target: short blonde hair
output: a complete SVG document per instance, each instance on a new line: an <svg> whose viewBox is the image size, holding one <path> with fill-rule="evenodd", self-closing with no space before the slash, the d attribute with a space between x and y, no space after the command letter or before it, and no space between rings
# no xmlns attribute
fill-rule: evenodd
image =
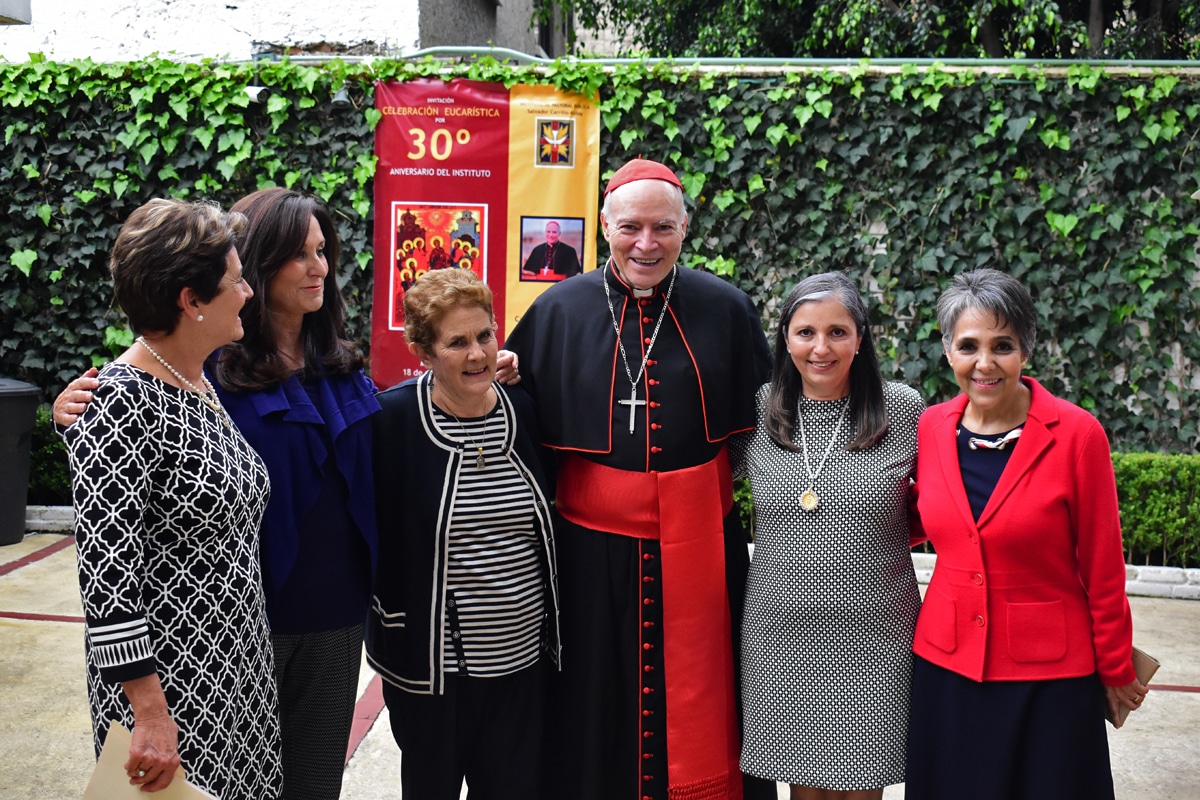
<svg viewBox="0 0 1200 800"><path fill-rule="evenodd" d="M407 342L428 352L437 338L437 328L448 312L456 308L476 307L485 311L494 324L493 295L489 287L472 270L450 267L444 269L432 270L422 274L404 296L405 336Z"/></svg>

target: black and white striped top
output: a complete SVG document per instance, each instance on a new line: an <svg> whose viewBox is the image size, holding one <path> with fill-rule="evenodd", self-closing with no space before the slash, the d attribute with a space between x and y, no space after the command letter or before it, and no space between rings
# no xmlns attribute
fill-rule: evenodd
<svg viewBox="0 0 1200 800"><path fill-rule="evenodd" d="M435 422L445 435L468 445L454 496L447 559L447 611L443 634L444 670L483 678L511 674L538 661L544 602L538 538L535 526L535 499L532 491L503 450L505 427L499 403L486 417L457 419L434 407ZM484 468L476 466L477 446L483 448Z"/></svg>

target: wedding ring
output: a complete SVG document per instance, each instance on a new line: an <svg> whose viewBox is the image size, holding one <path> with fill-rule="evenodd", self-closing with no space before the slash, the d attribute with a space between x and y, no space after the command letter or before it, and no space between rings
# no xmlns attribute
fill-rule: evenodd
<svg viewBox="0 0 1200 800"><path fill-rule="evenodd" d="M144 777L145 777L146 773L145 770L138 769L137 775L139 778Z"/></svg>

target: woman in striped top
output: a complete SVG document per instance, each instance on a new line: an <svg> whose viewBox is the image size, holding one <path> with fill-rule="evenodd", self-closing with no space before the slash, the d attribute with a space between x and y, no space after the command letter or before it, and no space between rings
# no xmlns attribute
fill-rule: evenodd
<svg viewBox="0 0 1200 800"><path fill-rule="evenodd" d="M385 680L384 693L395 738L402 751L402 792L405 797L457 800L464 777L472 790L494 798L527 798L539 795L544 654L558 657L557 611L552 530L531 398L518 388L505 389L495 382L497 347L491 292L469 269L428 271L405 295L406 339L428 371L379 395L382 412L373 420L380 545L376 587L367 629L368 660Z"/></svg>

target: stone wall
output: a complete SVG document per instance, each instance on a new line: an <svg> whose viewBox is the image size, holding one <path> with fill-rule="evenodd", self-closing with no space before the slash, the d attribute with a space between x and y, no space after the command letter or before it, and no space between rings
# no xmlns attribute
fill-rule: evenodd
<svg viewBox="0 0 1200 800"><path fill-rule="evenodd" d="M247 60L262 54L404 55L422 48L448 46L504 47L530 53L537 53L537 31L529 26L533 0L357 0L328 6L298 3L293 0L123 0L119 3L90 0L32 0L32 25L0 26L0 57L14 62L25 61L30 53L41 53L51 60L62 61L88 58L100 62L131 61L155 55L186 61L213 58L223 60Z"/></svg>

